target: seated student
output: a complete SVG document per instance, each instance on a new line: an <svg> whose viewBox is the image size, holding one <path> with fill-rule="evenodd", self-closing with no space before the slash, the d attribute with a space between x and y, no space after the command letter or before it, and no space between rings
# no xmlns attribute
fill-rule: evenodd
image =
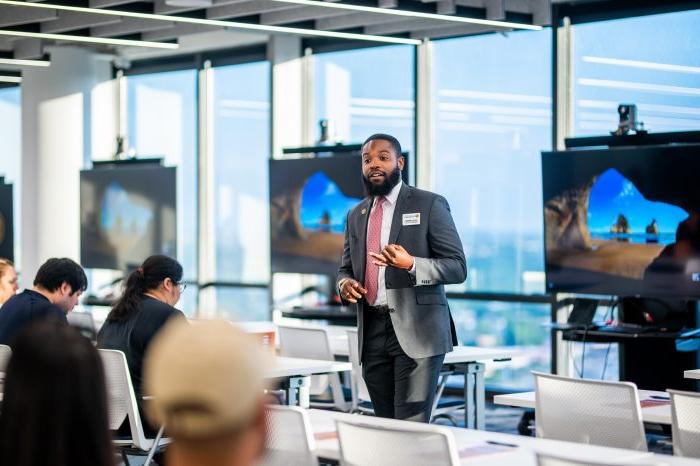
<svg viewBox="0 0 700 466"><path fill-rule="evenodd" d="M75 329L58 321L37 321L26 327L16 336L6 373L0 420L0 464L16 466L114 466L114 455L108 427L107 399L103 369L99 355L93 344Z"/></svg>
<svg viewBox="0 0 700 466"><path fill-rule="evenodd" d="M16 294L18 287L18 283L17 274L13 263L7 259L0 258L0 307L10 298Z"/></svg>
<svg viewBox="0 0 700 466"><path fill-rule="evenodd" d="M154 425L166 425L166 434L173 439L165 454L167 466L248 466L256 463L264 451L266 433L264 403L264 370L266 363L263 350L254 339L225 320L195 322L191 324L172 321L155 339L146 357L144 378L146 390L154 398L147 406L147 411Z"/></svg>
<svg viewBox="0 0 700 466"><path fill-rule="evenodd" d="M119 350L125 353L135 393L140 404L142 396L142 367L144 355L155 335L170 318L184 318L184 314L173 306L178 302L183 288L180 284L183 274L182 266L175 260L167 256L155 255L146 259L143 264L128 276L123 293L112 309L98 334L97 343L99 348ZM146 424L145 429L150 437L154 434L154 430ZM125 433L126 425L119 431Z"/></svg>
<svg viewBox="0 0 700 466"><path fill-rule="evenodd" d="M46 261L39 269L34 280L34 285L32 289L26 289L21 293L13 296L0 308L0 344L11 344L11 338L28 324L36 320L48 318L55 319L67 324L66 314L74 308L83 292L87 287L87 279L84 271L80 265L68 258L53 258Z"/></svg>

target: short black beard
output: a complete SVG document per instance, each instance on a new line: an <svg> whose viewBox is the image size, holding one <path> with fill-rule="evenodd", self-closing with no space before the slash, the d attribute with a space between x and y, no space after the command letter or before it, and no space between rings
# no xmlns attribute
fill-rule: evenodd
<svg viewBox="0 0 700 466"><path fill-rule="evenodd" d="M369 196L387 196L391 191L399 182L401 178L401 171L397 164L393 171L389 175L382 184L376 185L371 182L366 176L362 176L365 187L366 194Z"/></svg>

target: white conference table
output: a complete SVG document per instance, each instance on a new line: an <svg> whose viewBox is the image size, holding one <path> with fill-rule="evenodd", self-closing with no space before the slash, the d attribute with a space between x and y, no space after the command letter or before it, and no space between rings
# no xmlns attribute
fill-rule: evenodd
<svg viewBox="0 0 700 466"><path fill-rule="evenodd" d="M643 422L669 425L672 423L670 401L668 393L661 391L639 390L639 397L643 407L641 409ZM527 392L499 395L494 396L494 404L534 409L536 406L534 391ZM654 404L658 402L659 404L644 407L645 403Z"/></svg>
<svg viewBox="0 0 700 466"><path fill-rule="evenodd" d="M348 362L331 361L284 357L278 356L273 359L273 365L265 371L265 378L270 379L284 379L284 387L286 394L286 403L289 405L298 405L304 407L309 407L309 396L310 376L338 372L348 371L352 370L352 365Z"/></svg>
<svg viewBox="0 0 700 466"><path fill-rule="evenodd" d="M684 377L690 379L700 379L700 369L696 369L694 370L686 370L684 373Z"/></svg>
<svg viewBox="0 0 700 466"><path fill-rule="evenodd" d="M446 354L443 366L449 370L464 376L465 426L468 428L485 429L485 388L484 375L486 362L507 361L518 354L516 350L508 349L474 347L470 346L455 346L452 352ZM327 326L326 329L329 339L331 350L336 357L347 358L349 353L347 330L355 327Z"/></svg>
<svg viewBox="0 0 700 466"><path fill-rule="evenodd" d="M453 427L447 427L454 435L462 464L473 466L510 466L515 465L536 466L535 453L541 453L568 457L584 461L649 465L700 466L700 460L687 459L617 448L605 447L516 435ZM309 414L316 445L316 453L320 458L335 461L339 461L339 447L335 424L336 420L353 422L388 428L399 428L408 421L401 421L322 410L310 409Z"/></svg>
<svg viewBox="0 0 700 466"><path fill-rule="evenodd" d="M499 349L464 346L455 346L452 352L446 354L444 365L448 370L464 375L464 395L465 426L469 428L485 429L485 385L484 380L485 362L506 361L517 355L517 351L506 349ZM348 330L355 330L357 327L325 325L291 322L286 319L277 323L273 322L237 322L247 332L276 330L278 324L303 328L315 328L322 329L327 332L331 351L336 358L347 359L349 355ZM279 348L279 338L275 338L275 344Z"/></svg>

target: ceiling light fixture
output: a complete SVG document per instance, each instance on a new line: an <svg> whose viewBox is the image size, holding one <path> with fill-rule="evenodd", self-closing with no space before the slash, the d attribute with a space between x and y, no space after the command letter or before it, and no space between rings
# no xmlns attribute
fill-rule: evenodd
<svg viewBox="0 0 700 466"><path fill-rule="evenodd" d="M146 19L176 23L195 24L216 27L276 33L336 38L398 44L421 45L421 40L353 33L338 32L279 26L265 25L237 22L155 14L101 9L44 3L29 3L13 0L0 0L0 5L8 5L29 8L38 8L123 17Z"/></svg>
<svg viewBox="0 0 700 466"><path fill-rule="evenodd" d="M61 34L51 34L47 33L31 32L8 30L0 30L0 36L25 37L52 40L85 43L91 43L112 45L127 46L142 47L166 49L178 49L179 45L175 43L152 42L144 41L105 38L86 36L80 36Z"/></svg>
<svg viewBox="0 0 700 466"><path fill-rule="evenodd" d="M17 84L21 83L22 79L21 77L17 76L0 76L0 82L9 83L17 83Z"/></svg>
<svg viewBox="0 0 700 466"><path fill-rule="evenodd" d="M30 60L18 59L0 58L0 65L23 66L27 66L46 67L50 66L51 61L45 60Z"/></svg>
<svg viewBox="0 0 700 466"><path fill-rule="evenodd" d="M541 30L543 26L511 22L473 18L458 16L427 13L388 8L382 8L341 3L337 3L313 0L273 0L278 2L296 4L300 5L354 11L415 18L474 24L513 29Z"/></svg>

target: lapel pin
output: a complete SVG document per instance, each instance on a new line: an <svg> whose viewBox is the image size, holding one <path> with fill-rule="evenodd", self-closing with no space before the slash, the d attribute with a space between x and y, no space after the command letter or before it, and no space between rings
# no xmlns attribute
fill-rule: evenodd
<svg viewBox="0 0 700 466"><path fill-rule="evenodd" d="M361 210L361 214L364 215L367 213L367 209L365 208Z"/></svg>

